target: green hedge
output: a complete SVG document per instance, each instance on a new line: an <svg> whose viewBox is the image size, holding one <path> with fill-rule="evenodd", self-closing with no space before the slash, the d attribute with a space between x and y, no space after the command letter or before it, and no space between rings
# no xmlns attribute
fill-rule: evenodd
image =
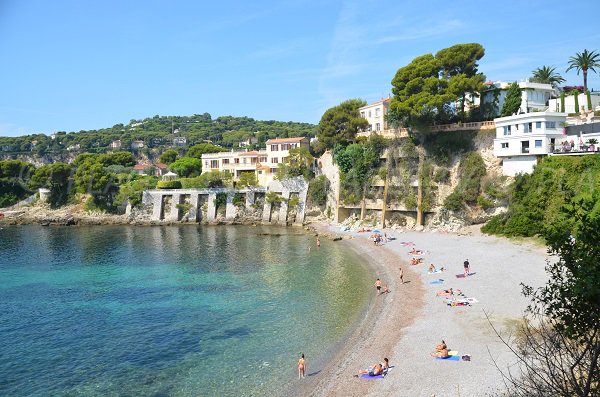
<svg viewBox="0 0 600 397"><path fill-rule="evenodd" d="M182 187L181 181L177 180L169 180L165 181L158 181L156 187L159 189L181 189Z"/></svg>

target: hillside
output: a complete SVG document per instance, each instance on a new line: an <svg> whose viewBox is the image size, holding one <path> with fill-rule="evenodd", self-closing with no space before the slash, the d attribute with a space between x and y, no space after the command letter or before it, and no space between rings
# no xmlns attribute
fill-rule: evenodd
<svg viewBox="0 0 600 397"><path fill-rule="evenodd" d="M185 116L156 116L138 120L132 120L127 124L117 124L111 127L97 130L84 130L77 132L68 132L60 131L52 135L36 134L18 137L0 137L0 153L5 155L24 154L63 156L73 153L103 153L109 150L112 141L121 140L122 150L128 150L134 140L144 141L144 148L139 151L149 153L152 148L164 148L172 146L174 137L186 137L186 143L179 146L187 146L206 141L228 148L236 147L240 142L252 136L256 137L260 146L269 138L304 136L313 137L316 133L316 126L308 123L257 120L247 117L224 116L213 119L209 113L199 115Z"/></svg>

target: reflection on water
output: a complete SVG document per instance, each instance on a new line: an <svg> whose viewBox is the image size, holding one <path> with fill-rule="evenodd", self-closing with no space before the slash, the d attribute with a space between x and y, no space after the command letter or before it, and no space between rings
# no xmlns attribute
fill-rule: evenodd
<svg viewBox="0 0 600 397"><path fill-rule="evenodd" d="M337 244L327 242L317 251L313 238L292 230L256 227L204 227L191 225L162 227L86 227L76 228L10 227L0 231L0 339L0 395L22 396L29 395L153 395L176 396L218 395L271 395L293 379L297 355L302 351L312 358L318 358L341 337L358 315L369 292L370 281L364 277L362 266ZM258 235L271 232L279 235Z"/></svg>

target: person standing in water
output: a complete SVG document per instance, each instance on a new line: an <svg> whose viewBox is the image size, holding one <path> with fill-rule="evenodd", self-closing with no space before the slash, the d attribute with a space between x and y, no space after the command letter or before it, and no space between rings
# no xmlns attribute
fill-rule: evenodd
<svg viewBox="0 0 600 397"><path fill-rule="evenodd" d="M316 242L317 248L320 248L321 242L320 243L320 238L317 236Z"/></svg>
<svg viewBox="0 0 600 397"><path fill-rule="evenodd" d="M301 379L305 377L305 371L306 367L305 358L304 354L302 352L301 357L298 362L298 369L299 379Z"/></svg>

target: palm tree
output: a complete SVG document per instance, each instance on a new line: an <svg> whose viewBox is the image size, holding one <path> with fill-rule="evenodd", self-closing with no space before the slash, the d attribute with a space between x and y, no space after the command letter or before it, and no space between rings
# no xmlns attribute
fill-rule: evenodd
<svg viewBox="0 0 600 397"><path fill-rule="evenodd" d="M533 77L529 80L532 82L547 84L551 84L555 89L559 84L564 82L566 80L561 76L555 72L555 67L543 66L532 71Z"/></svg>
<svg viewBox="0 0 600 397"><path fill-rule="evenodd" d="M600 67L600 53L597 53L595 50L590 52L586 49L582 53L578 53L574 56L570 57L569 62L569 66L566 72L572 69L576 69L578 76L580 71L584 72L583 73L584 85L584 92L587 92L587 77L588 69L596 73L598 72L593 67Z"/></svg>

